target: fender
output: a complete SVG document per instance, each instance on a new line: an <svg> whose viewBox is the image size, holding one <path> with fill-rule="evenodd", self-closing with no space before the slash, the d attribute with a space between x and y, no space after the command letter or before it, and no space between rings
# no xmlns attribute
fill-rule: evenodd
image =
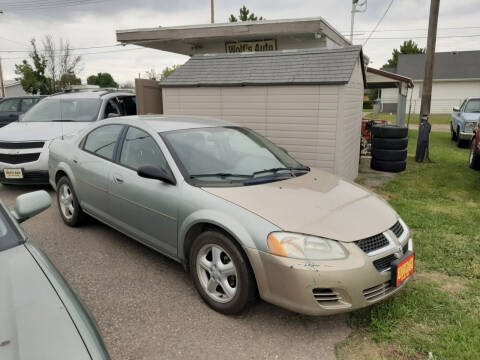
<svg viewBox="0 0 480 360"><path fill-rule="evenodd" d="M66 162L62 161L60 161L57 165L54 171L53 177L54 178L50 180L55 180L56 174L60 171L62 171L67 174L68 177L74 189L77 188L76 180L70 167ZM57 190L55 185L54 189Z"/></svg>
<svg viewBox="0 0 480 360"><path fill-rule="evenodd" d="M191 214L180 224L178 232L178 248L177 252L178 256L181 260L184 260L184 243L186 235L189 229L196 224L201 223L208 223L223 229L228 233L244 248L256 248L255 243L250 234L242 224L233 217L223 212L207 209L202 209Z"/></svg>

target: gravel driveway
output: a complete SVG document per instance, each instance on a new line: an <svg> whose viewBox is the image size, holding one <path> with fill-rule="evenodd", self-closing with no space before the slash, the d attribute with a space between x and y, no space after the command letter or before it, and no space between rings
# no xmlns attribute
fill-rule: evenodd
<svg viewBox="0 0 480 360"><path fill-rule="evenodd" d="M110 228L92 219L80 228L69 228L62 222L55 204L43 214L24 223L24 228L31 237L51 259L89 309L97 321L112 359L224 359L334 359L334 344L344 339L350 332L343 315L317 318L299 315L260 301L245 313L237 316L224 316L209 309L200 299L182 266ZM0 186L0 197L8 207L13 207L16 196L39 188L6 186ZM54 193L46 187L53 197Z"/></svg>

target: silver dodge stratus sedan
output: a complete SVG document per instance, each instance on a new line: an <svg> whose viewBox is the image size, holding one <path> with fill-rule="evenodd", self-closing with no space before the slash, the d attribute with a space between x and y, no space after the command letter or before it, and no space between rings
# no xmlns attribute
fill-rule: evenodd
<svg viewBox="0 0 480 360"><path fill-rule="evenodd" d="M414 271L413 245L409 229L389 205L373 193L328 173L302 165L282 149L250 129L211 119L168 116L134 116L103 121L76 135L55 140L50 146L49 172L50 182L56 190L61 217L67 225L78 226L86 213L150 247L182 263L191 274L196 288L207 304L221 313L229 314L241 311L258 295L266 301L297 312L312 315L324 315L354 310L365 307L389 297L403 287Z"/></svg>

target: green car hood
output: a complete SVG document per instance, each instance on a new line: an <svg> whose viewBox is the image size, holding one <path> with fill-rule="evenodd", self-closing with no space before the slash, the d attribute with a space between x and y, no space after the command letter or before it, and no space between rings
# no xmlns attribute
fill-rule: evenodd
<svg viewBox="0 0 480 360"><path fill-rule="evenodd" d="M28 359L45 360L90 360L91 358L81 337L66 308L48 279L31 254L23 244L4 251L0 252L0 360L24 360Z"/></svg>

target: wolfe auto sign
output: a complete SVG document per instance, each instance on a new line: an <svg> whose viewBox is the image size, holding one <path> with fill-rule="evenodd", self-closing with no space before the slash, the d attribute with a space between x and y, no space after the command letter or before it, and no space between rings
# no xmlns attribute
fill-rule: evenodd
<svg viewBox="0 0 480 360"><path fill-rule="evenodd" d="M276 40L262 40L260 41L249 41L233 42L229 42L225 43L226 53L250 52L274 51L278 49L277 48Z"/></svg>

